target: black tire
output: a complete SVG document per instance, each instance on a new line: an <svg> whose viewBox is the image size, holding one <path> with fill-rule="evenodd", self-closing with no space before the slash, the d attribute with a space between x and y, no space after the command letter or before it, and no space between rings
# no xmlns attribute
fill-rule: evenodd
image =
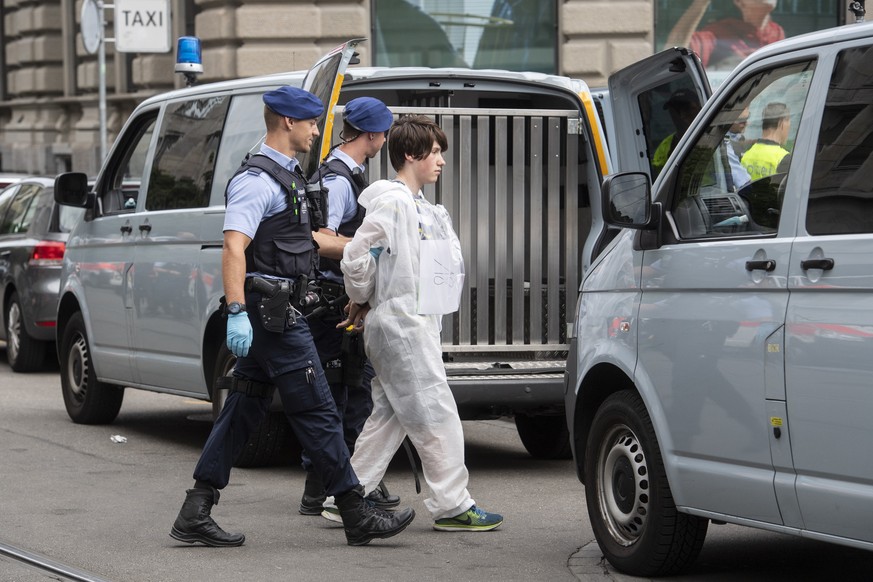
<svg viewBox="0 0 873 582"><path fill-rule="evenodd" d="M535 458L542 459L569 459L572 455L569 439L569 433L564 416L554 415L535 415L515 414L515 423L520 438L527 451Z"/></svg>
<svg viewBox="0 0 873 582"><path fill-rule="evenodd" d="M82 315L78 311L70 319L64 331L59 351L59 359L62 391L66 409L73 422L81 424L105 424L113 422L117 416L122 404L124 393L123 387L98 381L93 367L89 344Z"/></svg>
<svg viewBox="0 0 873 582"><path fill-rule="evenodd" d="M47 344L43 341L37 340L28 334L24 320L23 313L17 292L13 292L10 297L5 316L7 345L7 356L10 367L16 372L31 372L41 370L45 361Z"/></svg>
<svg viewBox="0 0 873 582"><path fill-rule="evenodd" d="M599 408L593 421L586 448L585 473L586 500L590 522L601 550L615 568L630 575L647 577L675 574L693 562L701 551L708 527L708 520L677 511L667 479L660 450L649 415L639 394L629 389L610 395Z"/></svg>
<svg viewBox="0 0 873 582"><path fill-rule="evenodd" d="M243 450L234 462L234 467L245 468L250 468L274 465L280 463L286 455L295 451L299 460L299 446L295 447L296 441L285 416L283 412L269 411L260 427L251 435ZM213 379L231 375L236 358L222 341L217 357ZM227 391L214 389L212 397L213 413L213 420L217 419L227 397Z"/></svg>

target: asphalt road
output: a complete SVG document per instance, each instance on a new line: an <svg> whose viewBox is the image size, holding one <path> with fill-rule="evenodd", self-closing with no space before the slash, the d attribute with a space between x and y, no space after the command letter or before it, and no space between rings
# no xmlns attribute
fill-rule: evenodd
<svg viewBox="0 0 873 582"><path fill-rule="evenodd" d="M584 492L569 461L537 461L526 453L511 422L505 420L464 422L471 493L482 507L505 514L506 522L498 531L482 533L449 533L433 531L423 502L424 494L416 495L408 463L401 452L392 464L385 482L418 512L415 522L399 536L362 547L348 547L341 529L321 518L300 516L296 509L303 486L304 472L290 459L282 466L257 469L236 469L212 514L226 530L246 532L247 543L238 549L180 545L167 534L191 482L191 471L210 427L210 404L177 397L129 390L117 422L106 426L73 425L64 411L57 372L22 375L11 373L0 345L0 581L103 580L118 582L218 582L226 580L417 581L473 580L488 581L632 580L618 573L602 560L584 510ZM682 580L869 580L873 571L873 553L729 525L712 526L700 559ZM9 547L66 568L67 576L30 567L9 556ZM127 443L113 443L112 435L126 436Z"/></svg>

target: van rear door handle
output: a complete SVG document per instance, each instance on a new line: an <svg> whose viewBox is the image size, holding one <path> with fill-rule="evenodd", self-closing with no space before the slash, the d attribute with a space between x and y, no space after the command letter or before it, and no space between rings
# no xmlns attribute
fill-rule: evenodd
<svg viewBox="0 0 873 582"><path fill-rule="evenodd" d="M139 225L139 228L140 232L150 232L152 228L152 227L149 223L146 223Z"/></svg>
<svg viewBox="0 0 873 582"><path fill-rule="evenodd" d="M832 258L821 258L817 259L806 259L801 261L800 265L803 270L816 269L829 270L833 269L835 263Z"/></svg>
<svg viewBox="0 0 873 582"><path fill-rule="evenodd" d="M776 261L771 259L765 260L751 260L746 262L745 267L747 271L759 270L763 270L767 272L771 272L775 270L776 266Z"/></svg>
<svg viewBox="0 0 873 582"><path fill-rule="evenodd" d="M126 221L120 228L121 233L124 234L128 234L132 233L132 228L129 221Z"/></svg>

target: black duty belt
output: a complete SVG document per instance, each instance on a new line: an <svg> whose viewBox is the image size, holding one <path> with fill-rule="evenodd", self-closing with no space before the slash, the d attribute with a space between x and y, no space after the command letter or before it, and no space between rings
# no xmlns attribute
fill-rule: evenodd
<svg viewBox="0 0 873 582"><path fill-rule="evenodd" d="M323 296L329 301L345 294L345 289L344 285L336 282L324 279L319 279L318 284L322 291Z"/></svg>

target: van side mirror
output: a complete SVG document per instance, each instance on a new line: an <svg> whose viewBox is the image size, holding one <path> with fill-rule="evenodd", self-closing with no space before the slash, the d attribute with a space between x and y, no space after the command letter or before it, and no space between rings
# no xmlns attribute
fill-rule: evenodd
<svg viewBox="0 0 873 582"><path fill-rule="evenodd" d="M643 229L657 228L657 222L652 215L651 190L648 174L641 172L626 172L611 175L606 177L601 188L603 216L605 222L610 225L622 228Z"/></svg>
<svg viewBox="0 0 873 582"><path fill-rule="evenodd" d="M93 198L86 174L77 172L69 172L58 175L55 179L54 188L54 199L58 204L83 208L89 208L92 204Z"/></svg>

